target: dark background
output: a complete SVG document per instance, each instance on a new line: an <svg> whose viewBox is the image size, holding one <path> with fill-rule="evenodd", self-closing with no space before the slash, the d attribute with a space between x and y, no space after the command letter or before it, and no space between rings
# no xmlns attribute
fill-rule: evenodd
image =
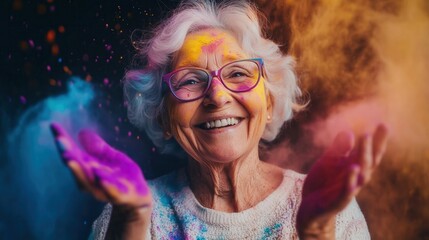
<svg viewBox="0 0 429 240"><path fill-rule="evenodd" d="M63 165L57 153L48 126L51 121L58 121L72 134L84 127L95 128L108 143L125 152L140 164L146 177L150 179L182 164L172 157L162 156L143 133L128 123L122 95L121 80L135 53L131 38L132 32L138 38L167 16L178 5L179 0L131 0L127 1L71 0L45 0L41 1L19 0L0 1L0 239L84 239L88 236L91 224L104 206L87 194L80 192L67 168ZM327 117L339 107L352 101L365 102L376 86L373 77L366 77L385 67L370 39L387 25L383 17L386 13L388 21L398 21L391 30L390 45L399 39L392 56L410 56L398 62L397 67L407 74L407 78L397 84L394 94L399 100L385 103L391 111L384 121L396 123L392 128L408 134L393 137L385 158L370 184L358 198L374 239L428 239L428 212L427 204L429 197L427 174L429 170L428 160L427 96L418 87L408 89L408 86L427 86L427 71L414 70L415 58L427 64L427 41L418 42L421 36L415 32L415 42L412 34L397 34L419 26L419 19L403 18L408 12L400 10L412 3L429 14L427 0L341 1L332 19L330 14L322 20L317 13L331 10L332 5L321 1L277 1L255 0L268 19L270 27L268 35L281 44L283 52L290 48L292 31L289 27L294 20L300 27L294 31L299 51L295 50L295 55L311 55L316 62L298 58L298 68L305 72L298 72L304 92L309 92L312 102L302 116L308 120L321 116ZM311 146L311 139L304 135L298 135L303 147ZM401 44L413 46L419 50L408 54ZM322 39L332 49L326 58L326 46L316 44ZM367 11L375 11L377 18L367 20ZM380 79L384 86L390 86L390 79ZM314 42L310 44L304 41L307 33ZM298 166L302 166L305 159L296 157ZM409 108L412 115L403 114L402 108ZM282 155L283 164L294 163ZM361 10L351 14L357 18L347 18L353 9ZM349 63L361 63L350 69ZM334 66L323 73L324 66Z"/></svg>
<svg viewBox="0 0 429 240"><path fill-rule="evenodd" d="M58 94L64 91L65 82L71 75L80 77L103 89L114 102L121 102L120 81L135 52L131 42L131 36L134 30L150 31L156 23L178 4L178 0L132 1L100 1L68 0L62 1L54 0L36 1L15 0L0 2L2 32L0 53L1 67L1 95L2 109L15 116L24 110L30 105L52 94ZM106 78L109 84L103 84Z"/></svg>
<svg viewBox="0 0 429 240"><path fill-rule="evenodd" d="M1 118L0 131L0 239L84 239L88 236L91 224L101 211L103 203L98 203L87 194L80 192L74 182L69 171L62 165L51 141L51 137L46 127L46 121L60 121L68 116L79 118L77 110L65 109L59 119L52 109L47 115L47 98L58 103L67 94L70 77L79 77L94 93L94 98L87 106L82 126L87 126L88 119L97 125L98 130L109 143L126 152L141 165L147 178L152 178L181 164L160 158L158 152L142 133L127 122L126 109L123 104L121 80L135 53L131 38L132 32L139 29L134 35L139 37L142 32L148 32L176 6L179 1L171 0L88 1L84 0L47 0L41 1L16 0L0 2L0 26L2 31L0 41L0 109ZM77 131L81 125L73 123L67 129ZM67 103L66 107L73 108L73 103Z"/></svg>

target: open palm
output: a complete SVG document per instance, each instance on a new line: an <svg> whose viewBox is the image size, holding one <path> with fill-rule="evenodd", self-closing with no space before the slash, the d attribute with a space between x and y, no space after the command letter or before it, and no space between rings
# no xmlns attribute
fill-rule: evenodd
<svg viewBox="0 0 429 240"><path fill-rule="evenodd" d="M302 197L302 201L298 212L297 221L297 227L301 236L306 235L332 235L334 229L335 217L341 210L345 208L358 193L365 184L369 182L372 173L379 164L386 148L387 136L387 128L383 125L379 125L373 134L368 134L362 137L355 144L355 139L353 134L349 132L343 132L337 135L332 145L318 161L311 168L304 183Z"/></svg>
<svg viewBox="0 0 429 240"><path fill-rule="evenodd" d="M79 134L79 141L83 149L80 148L60 125L54 123L50 126L53 133L62 159L72 172L79 185L99 200L104 201L109 201L114 205L130 207L138 207L151 206L152 201L150 192L139 166L125 154L111 147L95 133L89 130L82 130Z"/></svg>

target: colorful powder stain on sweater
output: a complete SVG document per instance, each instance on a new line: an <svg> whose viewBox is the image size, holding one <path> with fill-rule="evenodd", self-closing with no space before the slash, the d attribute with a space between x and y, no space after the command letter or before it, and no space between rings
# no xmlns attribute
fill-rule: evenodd
<svg viewBox="0 0 429 240"><path fill-rule="evenodd" d="M236 213L226 213L203 207L197 200L189 187L188 181L184 170L182 169L148 182L154 199L154 206L150 228L147 234L147 239L298 239L295 227L296 214L301 200L301 193L305 175L288 170L284 170L284 179L280 186L265 199L252 208ZM339 214L336 219L336 239L370 239L368 229L364 217L354 199L346 209ZM90 239L100 240L105 238L111 211L111 205L107 205L100 217L95 221Z"/></svg>

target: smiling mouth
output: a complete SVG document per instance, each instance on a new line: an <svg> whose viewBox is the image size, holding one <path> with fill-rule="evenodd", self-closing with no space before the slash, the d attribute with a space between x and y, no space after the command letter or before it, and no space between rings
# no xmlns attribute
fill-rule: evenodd
<svg viewBox="0 0 429 240"><path fill-rule="evenodd" d="M222 128L237 125L241 120L242 119L231 117L229 118L219 119L217 120L205 122L199 125L200 128L207 130L219 128Z"/></svg>

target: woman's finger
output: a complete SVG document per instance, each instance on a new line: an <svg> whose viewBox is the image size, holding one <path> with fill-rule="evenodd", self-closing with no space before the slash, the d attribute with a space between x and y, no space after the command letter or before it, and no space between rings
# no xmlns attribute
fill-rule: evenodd
<svg viewBox="0 0 429 240"><path fill-rule="evenodd" d="M112 202L119 205L126 204L135 207L140 207L144 205L148 205L150 199L150 192L145 180L142 175L132 177L119 175L110 173L106 171L99 169L94 169L94 173L96 177L98 187L102 189L106 194L107 198Z"/></svg>
<svg viewBox="0 0 429 240"><path fill-rule="evenodd" d="M361 171L360 178L360 183L365 185L368 181L369 182L373 167L372 145L372 137L370 134L366 134L360 138L359 141L357 148L357 153L355 162L360 168L360 173Z"/></svg>
<svg viewBox="0 0 429 240"><path fill-rule="evenodd" d="M76 161L69 161L67 165L69 165L68 166L72 172L80 188L88 192L92 195L98 200L103 201L108 201L109 199L107 194L102 187L101 189L98 183L97 185L97 177L95 173L88 174L90 173L87 172L92 171L83 166L78 162ZM89 177L89 175L93 176L94 177Z"/></svg>
<svg viewBox="0 0 429 240"><path fill-rule="evenodd" d="M76 152L73 150L77 149L75 148L75 144L71 137L68 134L59 124L53 123L50 126L52 132L54 136L55 141L58 151L59 151L62 158L65 162L66 163L70 160L77 159Z"/></svg>
<svg viewBox="0 0 429 240"><path fill-rule="evenodd" d="M354 135L352 132L348 131L343 131L345 132L340 132L335 138L331 146L325 153L321 159L327 159L330 161L338 161L345 157L349 155L355 144L355 140Z"/></svg>
<svg viewBox="0 0 429 240"><path fill-rule="evenodd" d="M115 154L116 150L114 149L102 139L99 135L92 131L87 129L83 129L85 130L80 131L78 137L79 141L86 152L92 156L98 159L102 160L107 158L111 158L111 156Z"/></svg>
<svg viewBox="0 0 429 240"><path fill-rule="evenodd" d="M349 170L348 181L347 180L348 192L349 196L355 197L363 186L360 180L362 177L360 176L361 172L361 168L357 165L353 164L355 165L350 166Z"/></svg>
<svg viewBox="0 0 429 240"><path fill-rule="evenodd" d="M383 124L379 124L374 134L373 141L373 151L372 156L373 154L374 164L375 166L379 165L387 147L387 141L389 132L388 131L387 127Z"/></svg>
<svg viewBox="0 0 429 240"><path fill-rule="evenodd" d="M109 199L115 200L124 195L128 194L130 190L120 181L121 177L111 173L104 171L100 169L94 169L94 173L96 177L96 183L98 187L104 189L104 191L107 195Z"/></svg>
<svg viewBox="0 0 429 240"><path fill-rule="evenodd" d="M325 199L329 199L329 197L333 196L337 196L337 199L331 202L333 204L332 209L336 212L338 212L345 208L350 202L357 194L361 187L359 184L359 175L361 170L359 166L355 164L348 165L347 169L342 170L341 178L337 179L342 183L338 185L338 189L332 189L338 192L327 192Z"/></svg>
<svg viewBox="0 0 429 240"><path fill-rule="evenodd" d="M87 155L83 152L81 150L67 132L67 131L58 124L53 122L50 126L52 133L53 133L55 142L58 150L62 159L66 164L70 161L76 161L83 165L87 163L88 159L89 159Z"/></svg>
<svg viewBox="0 0 429 240"><path fill-rule="evenodd" d="M72 160L67 163L67 165L71 171L74 176L77 183L80 188L86 191L87 191L96 197L97 199L106 201L106 194L97 187L95 183L95 179L94 175L91 170L88 166L77 161Z"/></svg>
<svg viewBox="0 0 429 240"><path fill-rule="evenodd" d="M87 191L90 191L91 187L91 185L90 181L85 173L86 172L79 162L72 160L68 162L67 161L67 165L71 171L75 178L76 182L77 182L79 187Z"/></svg>

